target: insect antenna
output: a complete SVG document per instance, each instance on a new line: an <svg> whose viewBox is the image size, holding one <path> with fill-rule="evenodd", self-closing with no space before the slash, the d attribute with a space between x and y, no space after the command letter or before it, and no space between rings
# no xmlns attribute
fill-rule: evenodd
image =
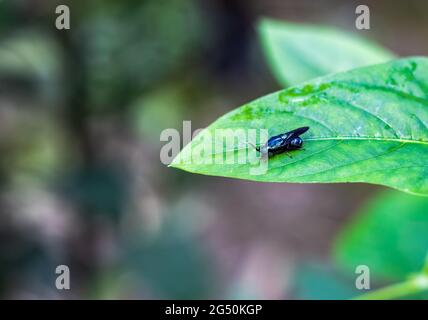
<svg viewBox="0 0 428 320"><path fill-rule="evenodd" d="M252 143L250 142L246 142L246 144L252 146L256 151L260 152L260 147L258 147Z"/></svg>

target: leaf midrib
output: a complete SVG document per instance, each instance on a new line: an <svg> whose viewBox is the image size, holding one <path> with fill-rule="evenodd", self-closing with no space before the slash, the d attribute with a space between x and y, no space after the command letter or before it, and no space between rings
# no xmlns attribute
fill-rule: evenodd
<svg viewBox="0 0 428 320"><path fill-rule="evenodd" d="M366 136L337 136L335 137L315 137L305 138L304 141L318 141L339 140L343 140L348 141L359 140L366 141L364 140L384 141L389 142L410 143L425 145L428 145L428 141L422 140L407 139L397 138L374 137Z"/></svg>
<svg viewBox="0 0 428 320"><path fill-rule="evenodd" d="M353 136L337 136L335 137L318 137L304 138L303 141L359 141L357 140L366 141L370 141L370 140L390 142L405 143L410 143L424 145L428 145L428 141L424 141L408 139L387 138L381 137L377 137L361 136L357 137ZM210 155L217 155L224 154L230 152L236 152L248 149L246 146L241 148L235 148L230 150L226 150L223 152L211 152Z"/></svg>

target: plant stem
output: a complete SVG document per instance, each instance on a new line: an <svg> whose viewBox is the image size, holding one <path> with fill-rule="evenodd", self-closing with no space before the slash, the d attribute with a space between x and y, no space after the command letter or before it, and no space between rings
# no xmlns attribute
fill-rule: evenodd
<svg viewBox="0 0 428 320"><path fill-rule="evenodd" d="M384 300L401 298L409 295L419 293L423 291L428 290L428 275L421 273L410 279L406 281L379 289L369 293L353 298L356 300Z"/></svg>

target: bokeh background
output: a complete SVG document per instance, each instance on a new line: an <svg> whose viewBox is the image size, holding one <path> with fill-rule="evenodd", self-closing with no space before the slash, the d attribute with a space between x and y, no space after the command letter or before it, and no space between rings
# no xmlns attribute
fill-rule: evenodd
<svg viewBox="0 0 428 320"><path fill-rule="evenodd" d="M281 88L268 68L256 31L257 22L264 16L295 22L320 23L355 32L355 8L361 1L212 0L75 1L37 0L2 0L0 4L0 298L70 299L235 298L270 299L345 298L356 295L354 271L339 268L331 258L336 236L384 188L363 184L306 185L260 183L194 175L167 167L160 162L160 132L167 127L181 130L183 120L191 120L193 129L203 128L224 113L253 99ZM364 1L371 8L371 29L357 32L362 36L373 40L401 56L428 54L426 14L428 3L424 1L386 1ZM55 267L61 263L70 267L72 290L60 291L55 288ZM71 30L60 31L55 28L55 7L66 3L71 9ZM399 241L407 235L398 234L389 246L400 253L409 254ZM395 278L373 278L374 285L382 286ZM411 226L421 226L419 217Z"/></svg>

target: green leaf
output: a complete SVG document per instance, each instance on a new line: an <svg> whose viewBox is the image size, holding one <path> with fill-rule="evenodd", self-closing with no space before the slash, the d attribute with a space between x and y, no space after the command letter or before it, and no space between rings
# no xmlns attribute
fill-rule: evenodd
<svg viewBox="0 0 428 320"><path fill-rule="evenodd" d="M345 32L329 27L287 23L269 19L263 19L258 26L261 42L272 71L281 85L285 86L297 84L317 77L348 70L358 67L385 62L395 58L392 53L373 43L352 33Z"/></svg>
<svg viewBox="0 0 428 320"><path fill-rule="evenodd" d="M171 166L196 173L268 182L328 183L337 182L362 182L384 185L414 194L428 195L428 97L428 58L416 57L362 68L313 80L304 84L268 95L245 105L221 117L195 138L174 160ZM292 151L292 158L283 153L267 160L262 160L252 148L245 145L251 138L251 129L260 133L260 129L267 129L270 137L303 126L309 126L310 130L302 136L304 143L304 150ZM226 135L233 143L226 144L220 139L213 138L220 129L236 129ZM244 136L237 134L243 128Z"/></svg>
<svg viewBox="0 0 428 320"><path fill-rule="evenodd" d="M423 268L426 254L428 250L428 198L422 197L417 197L396 192L388 192L376 198L358 213L356 217L345 227L337 238L334 250L334 257L338 264L353 273L357 265L368 265L372 276L376 279L402 280L412 273L420 272Z"/></svg>

